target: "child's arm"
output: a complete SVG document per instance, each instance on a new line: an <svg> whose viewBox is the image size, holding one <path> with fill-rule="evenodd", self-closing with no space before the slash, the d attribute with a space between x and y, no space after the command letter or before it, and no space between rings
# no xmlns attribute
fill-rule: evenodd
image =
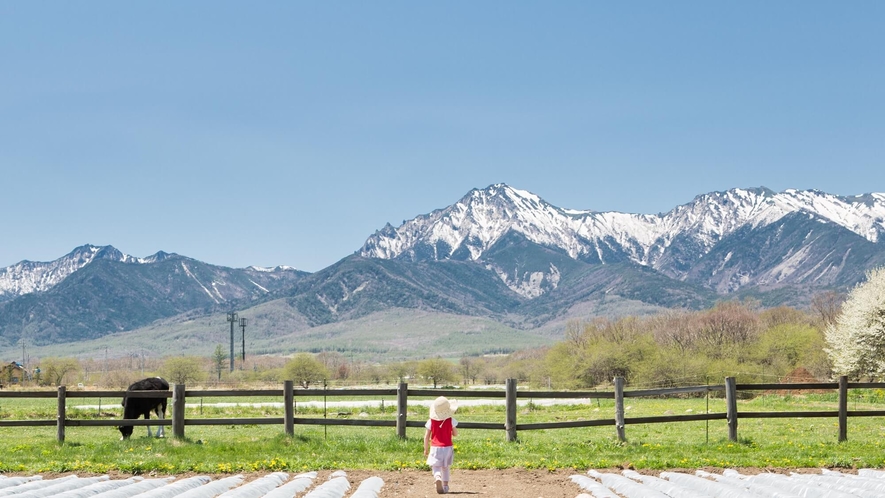
<svg viewBox="0 0 885 498"><path fill-rule="evenodd" d="M429 451L429 446L431 434L430 428L425 431L424 440L424 455L427 456Z"/></svg>
<svg viewBox="0 0 885 498"><path fill-rule="evenodd" d="M452 431L452 435L453 437L457 437L458 435L458 431L457 427L453 427Z"/></svg>

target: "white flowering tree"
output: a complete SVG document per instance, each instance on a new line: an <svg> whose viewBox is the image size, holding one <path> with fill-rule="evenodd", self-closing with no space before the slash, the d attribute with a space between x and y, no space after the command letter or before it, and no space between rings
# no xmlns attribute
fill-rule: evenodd
<svg viewBox="0 0 885 498"><path fill-rule="evenodd" d="M866 281L853 289L850 293L834 323L827 326L825 333L825 338L828 346L826 351L832 362L834 375L847 375L852 378L870 377L879 378L885 376L885 267L881 267L868 272Z"/></svg>

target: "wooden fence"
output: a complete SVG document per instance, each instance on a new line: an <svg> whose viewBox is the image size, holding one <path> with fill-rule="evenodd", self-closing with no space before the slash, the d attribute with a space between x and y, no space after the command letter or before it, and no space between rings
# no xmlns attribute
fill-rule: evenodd
<svg viewBox="0 0 885 498"><path fill-rule="evenodd" d="M172 425L173 437L185 438L185 425L281 425L287 435L293 436L295 425L394 427L398 436L405 439L407 427L423 428L425 420L407 421L408 397L503 398L505 402L505 419L503 423L459 422L459 428L504 430L508 441L516 441L518 431L603 426L614 426L619 440L626 441L626 425L718 420L726 420L730 441L738 441L738 419L765 418L833 417L838 419L838 441L847 441L848 417L885 416L885 410L848 411L848 388L884 389L885 383L849 383L844 376L834 383L744 384L737 384L734 377L727 377L724 385L717 385L626 391L623 377L614 379L614 392L584 391L518 391L516 379L507 379L504 391L437 389L408 389L407 383L402 383L395 389L295 389L292 381L286 381L282 389L258 390L186 390L185 385L174 385L172 391L146 391L130 392L128 396L145 398L172 397L171 420L90 420L70 419L66 417L66 399L71 398L123 398L125 391L68 391L63 385L56 391L0 391L0 398L57 398L57 416L55 420L0 420L0 428L22 426L57 426L57 441L65 442L65 427L74 427ZM333 419L296 417L294 409L297 397L357 397L362 396L397 396L396 420ZM613 399L615 404L615 419L605 419L523 424L517 423L517 403L519 399ZM738 412L737 395L742 391L799 391L804 390L835 390L839 392L836 409L830 411ZM278 397L283 399L284 416L255 418L185 418L186 398L209 397L247 397ZM724 392L727 408L725 413L708 413L639 417L625 417L624 398L659 397L682 395L709 395L710 392Z"/></svg>

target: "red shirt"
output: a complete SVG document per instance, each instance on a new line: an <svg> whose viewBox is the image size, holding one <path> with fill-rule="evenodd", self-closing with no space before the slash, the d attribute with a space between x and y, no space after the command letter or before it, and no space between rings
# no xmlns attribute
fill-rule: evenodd
<svg viewBox="0 0 885 498"><path fill-rule="evenodd" d="M453 446L452 440L453 432L453 426L451 417L441 421L429 419L431 435L431 446L440 447Z"/></svg>

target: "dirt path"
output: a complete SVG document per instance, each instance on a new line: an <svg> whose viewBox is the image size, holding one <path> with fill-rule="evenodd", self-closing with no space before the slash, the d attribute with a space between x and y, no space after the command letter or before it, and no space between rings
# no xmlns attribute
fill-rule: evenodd
<svg viewBox="0 0 885 498"><path fill-rule="evenodd" d="M473 496L485 498L573 498L581 492L579 487L570 481L569 477L577 472L570 470L559 470L555 471L515 469L491 470L465 470L453 469L449 495L464 496ZM357 485L364 479L373 476L381 477L384 481L380 498L395 497L421 498L439 496L435 491L434 482L430 472L413 470L393 471L354 471L346 471L352 484ZM321 472L318 481L324 477Z"/></svg>

